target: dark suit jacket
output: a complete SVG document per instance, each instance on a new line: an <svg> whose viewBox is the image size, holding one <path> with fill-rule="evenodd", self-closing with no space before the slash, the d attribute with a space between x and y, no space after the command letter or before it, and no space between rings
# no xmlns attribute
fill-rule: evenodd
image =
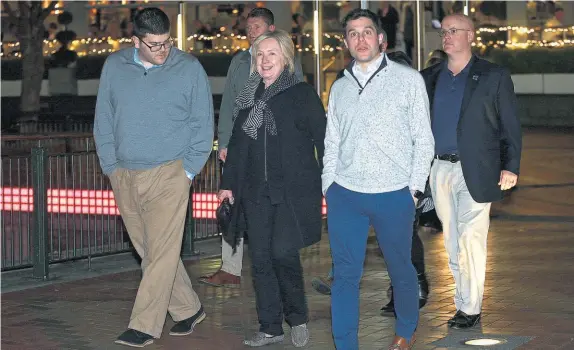
<svg viewBox="0 0 574 350"><path fill-rule="evenodd" d="M482 203L496 201L502 199L502 192L498 184L500 177L501 170L507 170L515 174L519 174L522 141L521 126L517 115L516 100L513 83L508 70L473 55L473 62L467 80L457 128L457 138L459 154L465 182L472 197L475 201ZM439 63L422 71L429 97L432 121L435 86L441 69L446 69L446 64Z"/></svg>

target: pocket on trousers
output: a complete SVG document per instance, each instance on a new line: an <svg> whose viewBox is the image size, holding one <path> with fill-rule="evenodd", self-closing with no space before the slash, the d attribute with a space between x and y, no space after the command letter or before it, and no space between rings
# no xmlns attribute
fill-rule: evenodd
<svg viewBox="0 0 574 350"><path fill-rule="evenodd" d="M325 192L324 198L325 197L326 199L329 193L333 188L336 184L335 182L332 182L329 186Z"/></svg>
<svg viewBox="0 0 574 350"><path fill-rule="evenodd" d="M187 172L183 166L183 161L181 164L181 170L183 173L183 175L187 181L190 186L192 183L192 179L189 178L187 174ZM193 175L196 176L198 175Z"/></svg>
<svg viewBox="0 0 574 350"><path fill-rule="evenodd" d="M113 187L115 183L116 183L122 169L120 168L115 168L112 173L108 176L109 181L112 186Z"/></svg>

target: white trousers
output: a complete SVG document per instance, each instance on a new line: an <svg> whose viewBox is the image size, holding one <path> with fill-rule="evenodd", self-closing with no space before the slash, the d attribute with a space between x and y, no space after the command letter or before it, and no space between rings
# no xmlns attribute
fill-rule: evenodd
<svg viewBox="0 0 574 350"><path fill-rule="evenodd" d="M456 308L469 315L475 315L481 313L486 269L487 245L487 238L490 220L489 215L491 203L478 203L471 197L464 179L460 162L456 163L435 159L430 173L430 184L437 215L442 222L445 247L448 254L450 268L456 284L454 300Z"/></svg>
<svg viewBox="0 0 574 350"><path fill-rule="evenodd" d="M221 270L236 276L241 276L242 265L244 245L243 238L241 238L237 247L235 253L233 253L233 249L229 243L222 239L222 263Z"/></svg>

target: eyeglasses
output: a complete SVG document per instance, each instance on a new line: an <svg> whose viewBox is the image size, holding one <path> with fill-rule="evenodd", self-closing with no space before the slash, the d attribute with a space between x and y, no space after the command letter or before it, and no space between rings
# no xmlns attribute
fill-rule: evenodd
<svg viewBox="0 0 574 350"><path fill-rule="evenodd" d="M451 28L451 29L439 31L439 36L442 37L448 36L452 36L456 35L457 32L462 31L471 31L468 29L463 29L455 28Z"/></svg>
<svg viewBox="0 0 574 350"><path fill-rule="evenodd" d="M166 49L168 49L172 47L173 45L173 40L174 39L170 38L168 40L161 44L157 44L151 45L147 44L143 39L138 37L139 40L149 48L150 52L157 52L165 48Z"/></svg>

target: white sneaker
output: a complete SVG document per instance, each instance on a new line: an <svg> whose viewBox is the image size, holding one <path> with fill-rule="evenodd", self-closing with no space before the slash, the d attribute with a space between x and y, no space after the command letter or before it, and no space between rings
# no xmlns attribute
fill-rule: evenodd
<svg viewBox="0 0 574 350"><path fill-rule="evenodd" d="M258 347L270 344L282 342L284 339L284 335L274 336L261 332L257 332L249 339L245 339L243 342L244 345L252 347Z"/></svg>
<svg viewBox="0 0 574 350"><path fill-rule="evenodd" d="M292 344L296 347L304 347L309 341L309 332L306 324L302 324L291 328L291 334Z"/></svg>

